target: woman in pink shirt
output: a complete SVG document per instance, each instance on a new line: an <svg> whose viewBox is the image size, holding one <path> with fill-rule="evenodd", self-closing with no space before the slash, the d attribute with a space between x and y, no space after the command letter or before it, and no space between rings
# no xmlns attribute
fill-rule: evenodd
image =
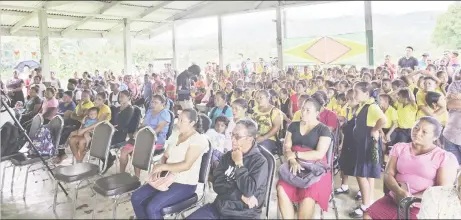
<svg viewBox="0 0 461 220"><path fill-rule="evenodd" d="M420 198L426 189L433 186L452 186L456 178L456 170L458 166L456 159L453 154L446 151L434 144L441 134L442 128L440 124L435 118L428 116L424 116L417 121L413 128L411 133L412 143L399 143L394 145L390 153L390 160L387 165L384 177L384 184L391 191L370 206L364 215L364 219L397 219L397 205L403 198L411 196ZM412 207L410 210L410 218L415 219L419 211L419 207Z"/></svg>
<svg viewBox="0 0 461 220"><path fill-rule="evenodd" d="M59 102L58 101L55 97L56 90L53 88L46 88L45 93L45 98L42 105L42 109L41 112L44 119L44 124L46 124L57 114Z"/></svg>

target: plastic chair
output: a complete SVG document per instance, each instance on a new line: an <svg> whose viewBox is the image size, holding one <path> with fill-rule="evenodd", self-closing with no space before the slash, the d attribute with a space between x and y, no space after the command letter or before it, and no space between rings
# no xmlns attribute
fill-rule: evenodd
<svg viewBox="0 0 461 220"><path fill-rule="evenodd" d="M206 115L202 113L199 113L199 117L201 118L202 122L202 124L204 132L205 133L210 129L211 129L212 120Z"/></svg>
<svg viewBox="0 0 461 220"><path fill-rule="evenodd" d="M69 166L60 166L54 169L55 177L55 191L54 196L53 211L56 211L58 187L59 182L70 183L77 183L75 187L74 194L73 205L72 218L74 218L76 209L77 200L78 192L78 188L82 181L87 180L97 175L101 176L107 165L105 162L102 168L98 165L90 163L90 157L93 157L97 159L107 161L109 153L110 148L110 142L112 138L114 131L114 127L110 123L103 121L98 124L95 128L93 132L90 150L86 162L74 164Z"/></svg>
<svg viewBox="0 0 461 220"><path fill-rule="evenodd" d="M173 205L163 208L161 212L163 216L170 215L175 215L175 220L178 215L185 219L184 212L191 209L201 205L204 205L206 196L206 191L208 183L208 179L209 171L211 166L211 162L213 149L212 145L209 142L209 150L202 156L202 160L199 175L199 183L205 184L204 185L202 194L200 199L196 193L191 197Z"/></svg>
<svg viewBox="0 0 461 220"><path fill-rule="evenodd" d="M125 194L137 189L141 186L141 182L137 176L124 172L123 173L119 173L96 180L92 187L93 191L100 195L107 197L114 197L113 214L113 218L116 219L116 211L118 204L118 199ZM155 131L150 127L145 127L138 131L136 137L134 147L132 163L133 166L142 170L146 170L150 173L153 150L155 145L156 137ZM94 220L95 210L94 210L92 216ZM93 204L92 208L95 208L95 204Z"/></svg>
<svg viewBox="0 0 461 220"><path fill-rule="evenodd" d="M268 172L269 173L267 181L267 186L264 205L266 209L265 216L266 219L269 219L270 202L272 187L275 176L275 168L276 160L274 156L266 149L262 146L259 146L260 151L261 153L266 159L269 167Z"/></svg>

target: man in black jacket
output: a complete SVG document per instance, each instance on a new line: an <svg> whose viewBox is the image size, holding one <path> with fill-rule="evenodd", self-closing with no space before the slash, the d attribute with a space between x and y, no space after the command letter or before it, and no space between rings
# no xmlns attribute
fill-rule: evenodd
<svg viewBox="0 0 461 220"><path fill-rule="evenodd" d="M260 219L261 215L262 207L265 201L265 195L267 188L269 171L268 162L261 153L255 142L257 131L257 126L255 122L251 120L241 120L237 122L232 134L232 151L227 152L222 158L218 166L213 173L213 189L218 194L214 202L206 205L192 213L187 219L220 219L224 218L235 219Z"/></svg>

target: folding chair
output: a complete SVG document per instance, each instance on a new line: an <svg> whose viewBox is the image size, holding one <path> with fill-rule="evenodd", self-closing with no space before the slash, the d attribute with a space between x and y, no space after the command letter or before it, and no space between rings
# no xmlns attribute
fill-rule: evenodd
<svg viewBox="0 0 461 220"><path fill-rule="evenodd" d="M129 173L123 172L96 180L92 187L93 191L100 195L107 197L113 197L115 201L113 207L113 218L116 219L116 211L118 204L118 200L125 194L137 189L141 186L141 182L138 177ZM133 166L142 170L147 170L150 174L153 150L155 146L156 136L155 131L150 127L145 127L138 131L135 141L132 163ZM93 210L93 220L96 210ZM93 199L93 203L97 200ZM95 204L91 207L95 208Z"/></svg>
<svg viewBox="0 0 461 220"><path fill-rule="evenodd" d="M265 219L269 219L270 202L271 194L272 187L275 176L275 168L276 160L274 156L266 149L262 146L259 146L260 151L261 153L266 159L269 167L268 172L267 186L264 205L266 209L265 214Z"/></svg>
<svg viewBox="0 0 461 220"><path fill-rule="evenodd" d="M2 183L1 187L3 190L3 188L5 177L6 168L13 167L12 177L11 182L11 193L13 193L13 189L15 173L15 169L17 165L14 165L15 164L19 164L19 162L15 162L13 165L13 161L14 160L21 161L26 160L24 159L28 157L22 153L18 153L20 154L16 154L10 158L9 157L10 162L9 166L5 165L3 170L2 179ZM41 114L37 114L31 121L31 125L28 136L30 137L34 137L37 133L42 125L44 120ZM21 148L24 149L30 143L26 142L24 146ZM40 158L36 158L39 159L36 161L40 161ZM44 157L44 159L49 159L45 157Z"/></svg>
<svg viewBox="0 0 461 220"><path fill-rule="evenodd" d="M14 179L14 170L18 167L22 168L23 166L27 166L25 179L24 183L23 198L24 200L25 198L27 187L28 174L38 169L30 170L31 167L42 162L40 157L36 156L30 158L27 153L23 153L20 157L15 157L10 160L13 165L13 176L12 183ZM49 128L53 140L53 144L57 151L57 145L59 142L62 130L64 125L64 121L61 116L57 115L57 116L53 117L51 121L45 126ZM45 155L41 157L46 161L50 159L54 155Z"/></svg>
<svg viewBox="0 0 461 220"><path fill-rule="evenodd" d="M183 218L185 218L184 213L185 211L189 210L198 206L203 206L205 202L207 185L208 185L208 178L209 172L211 165L211 161L212 157L213 147L209 143L209 150L202 156L202 160L199 175L199 183L204 184L202 194L200 199L196 193L191 197L173 205L163 208L161 212L163 216L169 215L173 215L175 220L179 214Z"/></svg>
<svg viewBox="0 0 461 220"><path fill-rule="evenodd" d="M86 162L74 164L69 166L60 166L54 169L55 177L55 191L54 196L53 211L56 211L57 200L58 186L60 182L68 183L72 183L76 182L73 201L73 205L72 218L74 218L76 209L77 199L79 186L84 180L88 180L93 177L97 175L102 176L102 172L106 169L107 163L104 163L102 168L98 165L90 163L90 157L93 157L97 159L107 161L109 153L110 142L112 138L114 131L114 127L109 123L104 121L98 123L93 132L90 150Z"/></svg>
<svg viewBox="0 0 461 220"><path fill-rule="evenodd" d="M422 202L421 198L413 197L406 197L399 202L397 214L398 214L398 219L403 219L408 220L406 219L410 219L410 209L413 204ZM403 218L402 218L402 214L403 214Z"/></svg>

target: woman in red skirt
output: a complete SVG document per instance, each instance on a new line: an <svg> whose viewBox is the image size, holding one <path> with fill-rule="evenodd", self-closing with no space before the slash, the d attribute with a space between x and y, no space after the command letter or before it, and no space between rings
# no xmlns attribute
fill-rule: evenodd
<svg viewBox="0 0 461 220"><path fill-rule="evenodd" d="M321 161L326 164L326 155L332 139L332 135L328 127L317 120L321 108L325 102L321 97L314 97L304 101L301 106L301 121L292 122L287 129L284 146L285 150L285 156L289 162L290 168L294 174L300 171L302 168L296 159L308 161ZM299 203L298 214L298 219L312 219L314 212L316 202L325 212L328 208L329 197L332 191L332 185L331 172L327 172L319 181L306 188L297 188L279 179L277 189L279 206L283 219L294 219L295 215L293 207L293 203Z"/></svg>

